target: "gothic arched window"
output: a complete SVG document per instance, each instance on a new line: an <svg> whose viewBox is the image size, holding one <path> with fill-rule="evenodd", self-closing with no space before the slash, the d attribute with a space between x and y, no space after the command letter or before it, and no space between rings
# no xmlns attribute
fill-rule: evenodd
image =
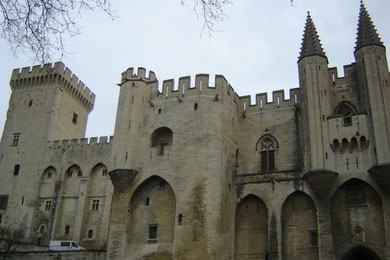
<svg viewBox="0 0 390 260"><path fill-rule="evenodd" d="M354 106L351 102L347 101L343 101L337 105L334 111L334 114L337 115L342 115L343 117L343 125L346 126L352 125L352 115L356 113L356 110Z"/></svg>
<svg viewBox="0 0 390 260"><path fill-rule="evenodd" d="M274 170L275 168L275 155L276 143L269 137L265 137L261 142L259 147L261 158L261 170L263 171L267 171Z"/></svg>

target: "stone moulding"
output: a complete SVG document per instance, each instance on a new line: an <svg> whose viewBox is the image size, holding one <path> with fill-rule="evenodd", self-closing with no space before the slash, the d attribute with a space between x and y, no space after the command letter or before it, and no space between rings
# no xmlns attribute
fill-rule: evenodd
<svg viewBox="0 0 390 260"><path fill-rule="evenodd" d="M386 195L390 195L390 163L388 163L384 164L376 165L369 169L368 171L371 176L375 181L379 187Z"/></svg>
<svg viewBox="0 0 390 260"><path fill-rule="evenodd" d="M120 193L125 191L133 184L134 180L138 173L138 171L137 170L129 169L116 169L114 170L113 170L108 173L110 177L114 187L115 192L119 192Z"/></svg>
<svg viewBox="0 0 390 260"><path fill-rule="evenodd" d="M312 170L307 172L303 175L303 178L311 188L316 195L320 200L323 200L328 194L332 186L335 182L338 176L338 173L330 170L324 169L320 169L316 170Z"/></svg>

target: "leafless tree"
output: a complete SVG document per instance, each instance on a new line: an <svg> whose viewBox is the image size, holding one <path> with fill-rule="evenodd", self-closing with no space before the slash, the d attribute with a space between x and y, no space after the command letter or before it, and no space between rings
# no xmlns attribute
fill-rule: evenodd
<svg viewBox="0 0 390 260"><path fill-rule="evenodd" d="M204 27L203 30L207 30L210 36L215 30L215 24L222 21L226 18L225 9L226 5L230 5L234 2L230 0L181 0L182 5L185 6L189 5L194 11L197 15L201 17L204 23Z"/></svg>
<svg viewBox="0 0 390 260"><path fill-rule="evenodd" d="M3 259L7 259L8 254L16 249L19 244L25 237L25 232L24 228L20 227L21 228L16 228L6 227L0 226L0 249L4 249L0 251L3 257Z"/></svg>
<svg viewBox="0 0 390 260"><path fill-rule="evenodd" d="M0 6L1 10L0 15L0 37L7 40L15 56L20 51L30 53L35 61L44 62L50 60L52 55L56 53L64 54L64 40L80 33L80 29L78 22L82 11L98 9L102 10L110 16L114 17L109 0L0 0Z"/></svg>

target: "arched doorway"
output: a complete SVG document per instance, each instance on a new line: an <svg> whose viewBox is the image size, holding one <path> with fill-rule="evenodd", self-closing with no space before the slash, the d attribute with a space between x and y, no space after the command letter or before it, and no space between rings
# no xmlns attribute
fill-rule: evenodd
<svg viewBox="0 0 390 260"><path fill-rule="evenodd" d="M374 252L369 249L362 246L359 246L352 249L347 253L344 256L342 260L380 260L380 259Z"/></svg>

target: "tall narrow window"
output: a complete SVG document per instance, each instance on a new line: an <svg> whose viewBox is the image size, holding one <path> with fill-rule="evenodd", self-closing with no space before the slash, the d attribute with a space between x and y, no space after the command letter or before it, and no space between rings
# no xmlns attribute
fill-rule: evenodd
<svg viewBox="0 0 390 260"><path fill-rule="evenodd" d="M20 166L21 165L18 164L14 165L14 168L13 175L19 175L20 170Z"/></svg>
<svg viewBox="0 0 390 260"><path fill-rule="evenodd" d="M88 238L91 238L89 239L93 238L93 231L91 228L88 232Z"/></svg>
<svg viewBox="0 0 390 260"><path fill-rule="evenodd" d="M313 247L317 247L318 245L318 234L317 230L310 230L309 232L310 236L311 246Z"/></svg>
<svg viewBox="0 0 390 260"><path fill-rule="evenodd" d="M0 195L0 209L7 209L8 201L8 195Z"/></svg>
<svg viewBox="0 0 390 260"><path fill-rule="evenodd" d="M11 145L15 146L18 146L19 142L20 134L19 133L15 133L13 139L13 144Z"/></svg>
<svg viewBox="0 0 390 260"><path fill-rule="evenodd" d="M2 214L0 214L0 225L2 222Z"/></svg>
<svg viewBox="0 0 390 260"><path fill-rule="evenodd" d="M274 141L269 137L265 137L262 141L260 145L261 163L261 170L264 171L270 171L275 169L275 150L276 146Z"/></svg>

